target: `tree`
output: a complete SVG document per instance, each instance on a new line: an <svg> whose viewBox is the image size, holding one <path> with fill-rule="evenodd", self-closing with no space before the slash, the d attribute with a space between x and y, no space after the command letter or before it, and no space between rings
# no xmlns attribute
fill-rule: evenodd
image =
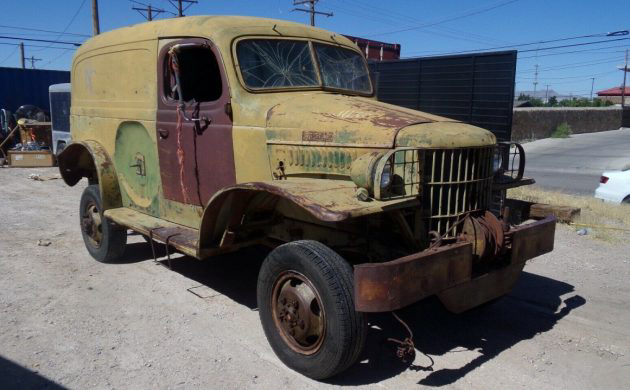
<svg viewBox="0 0 630 390"><path fill-rule="evenodd" d="M556 96L551 96L548 100L547 106L552 107L554 107L558 105L558 101Z"/></svg>

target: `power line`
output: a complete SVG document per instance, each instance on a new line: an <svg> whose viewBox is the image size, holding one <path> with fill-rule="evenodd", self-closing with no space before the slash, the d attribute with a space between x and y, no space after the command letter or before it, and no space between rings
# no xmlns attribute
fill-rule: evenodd
<svg viewBox="0 0 630 390"><path fill-rule="evenodd" d="M51 64L54 62L55 62L65 55L70 51L74 49L66 48L59 54L59 55L48 61L41 66L46 66Z"/></svg>
<svg viewBox="0 0 630 390"><path fill-rule="evenodd" d="M630 31L626 30L622 30L610 33L602 33L585 35L570 37L541 41L537 41L510 45L498 46L480 49L467 50L452 52L447 52L435 53L435 55L450 55L468 53L482 52L494 50L509 49L513 49L519 47L543 44L578 39L583 39L589 37L599 37L608 36L613 37L630 34ZM570 47L594 44L606 42L612 42L626 40L630 39L630 38L618 38L612 39L567 45L553 46L549 47L523 50L518 51L521 53L535 51L541 51L559 48ZM405 58L415 58L419 56L411 56Z"/></svg>
<svg viewBox="0 0 630 390"><path fill-rule="evenodd" d="M578 62L574 63L564 64L538 69L541 71L547 71L567 69L571 69L598 65L618 62L619 60L617 56L606 59L601 59L594 61ZM531 73L531 70L524 70L518 73Z"/></svg>
<svg viewBox="0 0 630 390"><path fill-rule="evenodd" d="M534 51L537 52L556 49L561 48L583 46L603 43L608 42L623 41L630 40L630 38L616 38L618 39L613 39L596 41L565 45L556 46L524 50L520 50L519 53L532 52ZM472 53L482 52L504 48L507 47L496 47L492 48L451 52L446 52L436 53L432 55L452 55ZM418 58L423 56L410 56L405 58ZM513 46L509 46L506 48L516 47L517 45Z"/></svg>
<svg viewBox="0 0 630 390"><path fill-rule="evenodd" d="M60 44L64 44L78 46L76 47L81 46L81 43L72 42L60 41L45 40L41 39L28 38L18 37L4 36L0 36L0 39L9 39L16 40L29 41L42 42ZM47 47L49 46L44 46Z"/></svg>
<svg viewBox="0 0 630 390"><path fill-rule="evenodd" d="M535 49L522 50L519 52L523 53L526 52L541 51L555 49L559 48L572 47L589 45L602 43L607 42L619 41L626 40L630 40L630 38L617 38L619 39L603 40L590 42L573 44L565 45Z"/></svg>
<svg viewBox="0 0 630 390"><path fill-rule="evenodd" d="M354 0L345 0L345 2L351 2L357 5L353 9L341 8L341 12L355 17L362 18L357 14L369 15L364 18L388 24L399 24L402 18L411 23L424 23L419 19L403 13L397 12L381 7ZM433 26L433 28L442 30L447 33L457 34L459 35L442 35L454 39L470 41L486 44L491 41L495 44L499 43L502 44L508 43L495 38L443 26ZM441 35L443 34L428 30L423 31L429 34ZM337 4L334 8L329 5L329 8L333 9L340 8ZM464 33L466 37L461 36Z"/></svg>
<svg viewBox="0 0 630 390"><path fill-rule="evenodd" d="M0 45L4 45L11 46L19 47L21 45L17 43L4 42L0 42ZM42 45L38 45L24 44L23 46L27 47L46 48L47 46ZM55 46L51 47L48 49L67 50L72 50L67 48L61 47L53 47Z"/></svg>
<svg viewBox="0 0 630 390"><path fill-rule="evenodd" d="M44 32L53 34L70 35L82 37L90 37L90 35L84 34L73 33L63 32L48 30L32 28L23 27L19 26L1 25L0 26L0 27L14 29L32 31Z"/></svg>
<svg viewBox="0 0 630 390"><path fill-rule="evenodd" d="M619 72L615 70L613 71L609 71L601 73L591 74L576 76L554 77L547 77L541 78L544 80L553 80L574 79L587 79L593 76L600 76L614 73L618 73ZM530 82L530 80L534 80L534 78L528 77L518 77L519 80L523 82ZM571 81L574 82L576 81Z"/></svg>
<svg viewBox="0 0 630 390"><path fill-rule="evenodd" d="M422 25L391 31L374 34L367 36L376 36L387 35L420 29L437 25L471 16L490 11L510 4L520 0L509 0L507 1L502 1L493 5L483 8L476 10L471 10L459 15L432 22L427 23Z"/></svg>
<svg viewBox="0 0 630 390"><path fill-rule="evenodd" d="M70 20L62 31L62 32L57 35L54 39L52 43L53 43L59 39L67 30L72 24L76 18L86 2L86 0L82 0L82 1L79 7L71 18ZM45 49L43 48L39 49L34 51L40 51Z"/></svg>
<svg viewBox="0 0 630 390"><path fill-rule="evenodd" d="M419 33L423 33L435 35L462 41L467 41L476 43L487 44L487 38L482 36L479 38L475 38L476 34L464 33L460 31L443 27L444 26L433 26L434 29L446 30L441 32L425 29ZM390 24L399 22L399 20L380 18L366 12L362 12L359 10L351 10L346 8L342 8L338 6L333 7L329 6L329 8L337 12L348 15L355 18L363 20L367 19L382 23L392 25ZM452 35L455 34L463 34L471 37L463 37L460 35Z"/></svg>
<svg viewBox="0 0 630 390"><path fill-rule="evenodd" d="M14 50L7 56L1 61L0 60L0 64L3 64L8 60L18 51L19 47L19 45L14 45L16 46Z"/></svg>
<svg viewBox="0 0 630 390"><path fill-rule="evenodd" d="M623 48L627 47L627 44L620 44L622 45L617 45L602 47L594 49L589 49L570 51L565 51L561 52L544 54L540 55L535 55L523 57L519 56L519 60L534 58L550 56L570 54L588 52L595 52L600 51L600 53L592 53L596 54L623 53L623 50L614 51L610 52L601 52L601 50L623 47Z"/></svg>

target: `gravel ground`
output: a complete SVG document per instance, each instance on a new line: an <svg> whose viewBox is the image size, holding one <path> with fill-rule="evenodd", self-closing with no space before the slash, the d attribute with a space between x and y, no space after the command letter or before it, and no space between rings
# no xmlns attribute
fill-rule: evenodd
<svg viewBox="0 0 630 390"><path fill-rule="evenodd" d="M4 169L0 169L0 374L0 388L298 388L326 388L344 385L397 388L448 386L454 388L627 388L630 376L630 233L623 244L611 244L586 236L579 236L567 226L558 226L555 252L530 261L514 292L495 303L461 315L448 314L435 300L427 300L399 312L414 332L417 351L414 362L403 363L394 357L394 349L387 337L405 338L404 329L389 315L371 315L368 345L359 365L325 383L310 380L286 368L273 354L259 325L255 294L256 274L265 252L256 248L205 262L179 256L173 262L173 270L152 261L150 247L139 236L131 236L125 263L106 265L92 260L83 246L78 225L78 203L84 182L71 189L60 180L34 181L27 178L29 174L56 175L56 169Z"/></svg>

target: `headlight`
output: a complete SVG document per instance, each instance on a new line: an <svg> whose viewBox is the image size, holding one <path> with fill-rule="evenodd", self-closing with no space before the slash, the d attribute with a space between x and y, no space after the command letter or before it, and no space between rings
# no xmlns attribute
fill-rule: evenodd
<svg viewBox="0 0 630 390"><path fill-rule="evenodd" d="M383 169L381 176L381 180L380 184L381 190L387 189L390 185L392 181L392 165L391 161L387 161ZM376 175L376 172L372 173Z"/></svg>
<svg viewBox="0 0 630 390"><path fill-rule="evenodd" d="M385 153L383 152L372 152L361 156L352 163L351 170L351 178L358 187L367 189L371 197L374 196L376 186L380 185L379 189L385 189L389 187L392 181L392 165L390 161L383 161Z"/></svg>

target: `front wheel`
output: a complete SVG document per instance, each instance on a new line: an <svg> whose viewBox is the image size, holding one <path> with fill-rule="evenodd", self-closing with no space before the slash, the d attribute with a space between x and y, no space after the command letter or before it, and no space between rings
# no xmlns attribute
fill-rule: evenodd
<svg viewBox="0 0 630 390"><path fill-rule="evenodd" d="M351 366L358 358L364 345L367 329L366 315L355 311L353 293L353 274L352 267L336 253L325 245L315 241L297 241L280 246L271 252L265 260L260 270L257 292L260 317L267 338L277 356L289 367L313 379L324 379L332 376Z"/></svg>
<svg viewBox="0 0 630 390"><path fill-rule="evenodd" d="M122 257L126 245L127 235L126 230L114 224L104 216L102 206L99 187L98 185L89 185L83 192L80 203L80 222L83 239L87 250L93 258L100 262L114 262Z"/></svg>

